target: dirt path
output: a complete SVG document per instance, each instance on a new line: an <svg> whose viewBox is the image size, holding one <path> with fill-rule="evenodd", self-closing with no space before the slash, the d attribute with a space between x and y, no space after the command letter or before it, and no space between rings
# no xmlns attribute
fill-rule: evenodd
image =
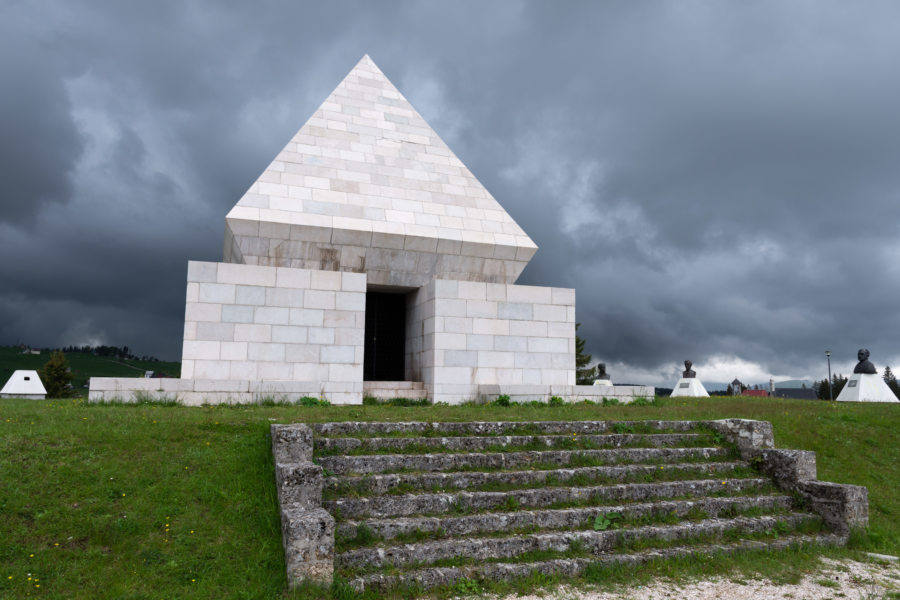
<svg viewBox="0 0 900 600"><path fill-rule="evenodd" d="M503 600L535 600L547 598L557 598L561 600L668 600L679 599L702 600L823 600L887 600L900 599L900 563L841 561L823 559L823 567L821 571L806 577L798 583L778 585L766 580L747 580L738 582L726 579L695 582L679 586L665 581L620 592L596 592L563 588L544 596L510 596Z"/></svg>

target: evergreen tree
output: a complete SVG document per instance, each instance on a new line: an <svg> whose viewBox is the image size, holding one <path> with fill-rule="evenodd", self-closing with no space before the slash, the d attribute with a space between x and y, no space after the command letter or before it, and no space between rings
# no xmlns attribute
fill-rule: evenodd
<svg viewBox="0 0 900 600"><path fill-rule="evenodd" d="M846 384L849 379L840 374L833 374L832 378L833 398L836 399Z"/></svg>
<svg viewBox="0 0 900 600"><path fill-rule="evenodd" d="M65 397L69 392L69 384L71 383L73 376L69 369L69 366L65 356L62 352L57 351L52 353L49 360L38 372L38 373L47 392L47 398L58 398Z"/></svg>
<svg viewBox="0 0 900 600"><path fill-rule="evenodd" d="M896 377L889 366L886 366L884 370L883 378L885 382L894 394L900 399L900 386L897 381Z"/></svg>
<svg viewBox="0 0 900 600"><path fill-rule="evenodd" d="M587 367L593 356L584 353L585 341L577 335L577 331L581 324L576 322L576 356L575 360L576 366L576 384L581 385L591 385L596 375L596 371L594 367Z"/></svg>

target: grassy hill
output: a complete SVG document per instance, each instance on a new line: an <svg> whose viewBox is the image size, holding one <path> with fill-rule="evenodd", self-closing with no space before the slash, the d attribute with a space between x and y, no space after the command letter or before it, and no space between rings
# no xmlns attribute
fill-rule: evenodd
<svg viewBox="0 0 900 600"><path fill-rule="evenodd" d="M869 532L856 532L850 550L827 550L830 556L857 556L860 550L900 554L900 406L756 398L718 399L658 399L653 406L384 407L221 406L193 408L169 405L92 405L78 399L51 401L0 400L0 579L0 598L287 598L329 597L327 590L285 591L283 554L268 430L270 423L359 420L701 419L739 417L772 421L777 447L816 450L820 479L868 486L871 524ZM754 572L789 581L815 566L815 554L800 552L729 559L659 563L587 582L596 584L633 583L654 576L684 577L733 572L739 577ZM334 598L355 598L338 587ZM553 580L521 583L526 588Z"/></svg>
<svg viewBox="0 0 900 600"><path fill-rule="evenodd" d="M65 354L74 376L72 385L79 395L86 396L87 392L86 386L90 377L143 377L145 371L161 372L172 377L180 377L180 363L172 362L132 360L122 360L109 357L101 357L90 354L74 352ZM14 371L22 369L31 369L36 370L44 366L50 357L50 353L45 351L38 355L22 354L20 349L15 347L0 346L0 388L7 381Z"/></svg>

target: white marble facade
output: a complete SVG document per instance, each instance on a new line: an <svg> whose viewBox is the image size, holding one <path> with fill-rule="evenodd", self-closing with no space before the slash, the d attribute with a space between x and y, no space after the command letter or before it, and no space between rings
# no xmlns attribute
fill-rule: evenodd
<svg viewBox="0 0 900 600"><path fill-rule="evenodd" d="M181 380L129 384L130 379L92 379L91 399L130 399L151 392L175 395L186 403L250 401L271 395L324 397L334 403L361 403L363 391L367 292L405 294L404 380L422 383L431 400L455 403L504 393L523 398L592 398L600 392L575 385L575 290L514 284L538 248L366 55L361 60L251 186L226 217L223 263L190 262L188 269ZM652 388L617 392L615 387L601 392L606 397L652 395Z"/></svg>

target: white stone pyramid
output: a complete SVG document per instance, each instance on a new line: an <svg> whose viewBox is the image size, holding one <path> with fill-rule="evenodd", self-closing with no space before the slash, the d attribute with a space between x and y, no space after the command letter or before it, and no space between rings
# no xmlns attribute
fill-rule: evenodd
<svg viewBox="0 0 900 600"><path fill-rule="evenodd" d="M382 73L368 56L364 56L254 183L226 217L224 260L228 262L339 271L366 272L370 284L418 288L437 278L513 284L538 248Z"/></svg>
<svg viewBox="0 0 900 600"><path fill-rule="evenodd" d="M703 384L698 378L694 377L695 378L681 378L676 384L670 396L671 397L709 397L709 395Z"/></svg>
<svg viewBox="0 0 900 600"><path fill-rule="evenodd" d="M45 399L46 394L46 390L37 372L33 370L16 370L0 391L0 397L11 398Z"/></svg>
<svg viewBox="0 0 900 600"><path fill-rule="evenodd" d="M854 373L849 378L835 401L848 402L900 402L881 376L877 374Z"/></svg>

